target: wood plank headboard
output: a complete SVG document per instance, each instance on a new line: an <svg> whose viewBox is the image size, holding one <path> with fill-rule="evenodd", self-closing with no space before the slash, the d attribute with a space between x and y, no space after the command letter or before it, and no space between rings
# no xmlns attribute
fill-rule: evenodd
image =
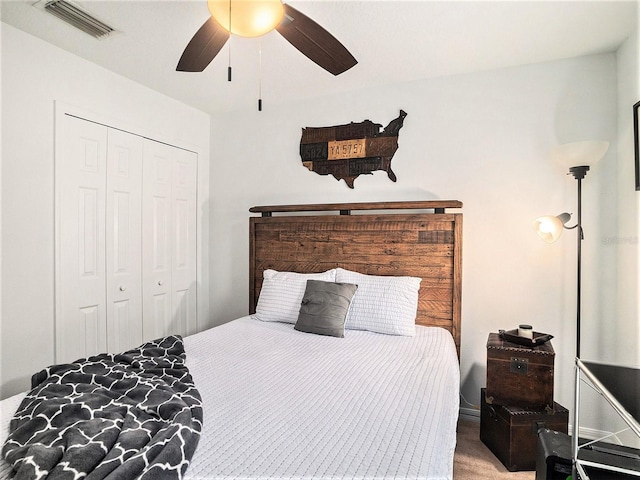
<svg viewBox="0 0 640 480"><path fill-rule="evenodd" d="M460 353L462 241L462 213L447 213L444 209L461 209L462 203L458 201L417 201L411 202L349 203L333 204L269 206L253 207L249 212L262 213L262 217L250 217L250 313L254 313L261 287L264 269L305 273L320 272L337 267L374 275L414 276L422 278L420 290L416 324L443 327L450 331Z"/></svg>

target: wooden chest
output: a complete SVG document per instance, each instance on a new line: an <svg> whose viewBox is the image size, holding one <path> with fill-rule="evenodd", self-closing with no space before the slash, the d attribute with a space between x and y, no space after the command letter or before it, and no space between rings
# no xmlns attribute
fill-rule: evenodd
<svg viewBox="0 0 640 480"><path fill-rule="evenodd" d="M569 411L558 403L553 403L553 409L538 411L528 410L517 407L491 405L486 402L486 389L481 389L481 414L480 439L506 467L509 471L536 470L537 433L540 428L545 428L567 434Z"/></svg>
<svg viewBox="0 0 640 480"><path fill-rule="evenodd" d="M486 387L487 403L492 404L512 406L535 410L542 410L553 407L554 379L554 365L555 353L550 341L536 347L527 347L502 340L498 333L490 333L487 342L487 376Z"/></svg>

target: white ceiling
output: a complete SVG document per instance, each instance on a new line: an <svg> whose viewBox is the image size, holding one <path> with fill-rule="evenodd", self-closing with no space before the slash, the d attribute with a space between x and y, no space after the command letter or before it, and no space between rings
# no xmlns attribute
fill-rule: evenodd
<svg viewBox="0 0 640 480"><path fill-rule="evenodd" d="M1 0L1 20L77 55L203 111L216 112L257 107L261 77L265 108L269 104L425 78L501 68L616 50L635 26L637 1L417 1L358 1L290 0L290 4L319 23L340 40L358 60L358 65L336 78L308 60L275 31L259 39L233 38L203 73L176 72L175 67L186 44L208 17L206 0L111 1L87 0L77 2L118 31L103 40L97 40L33 6L34 0ZM227 82L227 67L229 63L229 44L234 81ZM259 57L260 46L262 51L261 75Z"/></svg>

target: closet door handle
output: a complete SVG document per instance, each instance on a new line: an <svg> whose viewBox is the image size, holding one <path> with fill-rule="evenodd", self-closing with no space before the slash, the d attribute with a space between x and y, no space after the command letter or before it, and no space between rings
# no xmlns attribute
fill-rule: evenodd
<svg viewBox="0 0 640 480"><path fill-rule="evenodd" d="M162 280L158 280L157 284L158 286L162 286L164 283L164 281Z"/></svg>
<svg viewBox="0 0 640 480"><path fill-rule="evenodd" d="M126 291L127 287L124 285L120 285L119 288L120 291L122 292Z"/></svg>

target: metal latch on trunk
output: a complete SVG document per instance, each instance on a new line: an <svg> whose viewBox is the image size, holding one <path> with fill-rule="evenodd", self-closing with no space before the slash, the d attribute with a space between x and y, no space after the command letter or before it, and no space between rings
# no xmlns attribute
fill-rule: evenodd
<svg viewBox="0 0 640 480"><path fill-rule="evenodd" d="M522 358L511 357L510 368L510 372L515 373L526 375L528 372L528 359Z"/></svg>

